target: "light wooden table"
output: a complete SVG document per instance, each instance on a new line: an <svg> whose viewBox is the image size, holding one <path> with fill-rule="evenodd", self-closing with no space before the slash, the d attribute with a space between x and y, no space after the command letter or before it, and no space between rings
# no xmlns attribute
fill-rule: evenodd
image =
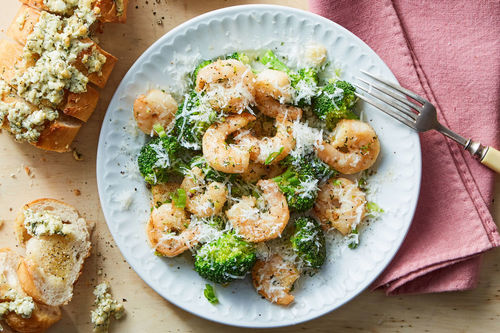
<svg viewBox="0 0 500 333"><path fill-rule="evenodd" d="M6 132L0 135L0 217L6 221L0 232L0 247L9 246L22 252L14 241L12 223L18 210L28 201L42 197L52 197L66 201L74 205L89 219L98 222L93 237L93 252L76 287L73 301L63 309L63 318L50 332L91 332L89 313L94 298L92 294L93 287L103 279L110 281L114 296L125 301L127 318L113 323L111 332L231 332L237 329L201 319L172 305L159 296L140 279L124 260L109 233L99 203L95 173L96 154L99 131L107 106L120 80L139 55L158 38L177 25L195 16L217 8L246 3L246 1L226 0L201 1L195 0L130 0L127 25L105 25L105 32L100 38L104 49L119 57L119 61L106 88L102 91L100 103L95 113L79 134L73 145L83 154L84 161L77 162L70 154L45 153L28 145L15 143ZM319 332L350 331L394 332L401 331L430 332L475 332L498 331L500 324L500 251L496 250L485 254L479 285L474 291L427 295L387 297L381 292L365 292L354 300L336 311L315 320L289 328L275 329L282 332L311 330ZM3 32L14 16L19 4L14 0L2 0L2 8L0 12L0 28ZM266 3L276 3L307 9L307 0L289 0L285 1L251 1ZM500 182L497 179L495 213L496 221L500 221ZM31 178L24 172L25 165L32 170Z"/></svg>

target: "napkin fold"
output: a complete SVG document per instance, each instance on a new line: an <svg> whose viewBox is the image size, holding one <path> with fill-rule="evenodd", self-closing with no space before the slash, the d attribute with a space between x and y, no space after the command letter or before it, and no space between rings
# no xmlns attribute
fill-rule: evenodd
<svg viewBox="0 0 500 333"><path fill-rule="evenodd" d="M474 138L484 144L499 147L500 111L500 1L458 1L349 0L310 0L311 11L326 17L348 29L362 39L386 62L402 85L425 97L438 108L438 119L445 125L466 137ZM500 244L500 236L489 210L493 197L494 173L476 161L457 144L433 130L420 135L422 150L422 183L416 214L403 245L389 266L373 284L372 289L383 288L387 294L439 292L470 289L476 286L482 253Z"/></svg>

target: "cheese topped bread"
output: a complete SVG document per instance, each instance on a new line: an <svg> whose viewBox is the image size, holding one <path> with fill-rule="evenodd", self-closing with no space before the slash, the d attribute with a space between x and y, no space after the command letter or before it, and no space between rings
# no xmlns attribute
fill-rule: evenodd
<svg viewBox="0 0 500 333"><path fill-rule="evenodd" d="M114 22L125 23L127 10L128 0L82 0L85 1L90 2L91 6L99 11L98 20L103 23ZM60 15L71 15L78 6L79 0L19 0L23 3L29 6Z"/></svg>
<svg viewBox="0 0 500 333"><path fill-rule="evenodd" d="M16 141L26 141L40 148L60 152L68 150L82 124L68 117L76 118L81 121L87 121L95 109L99 98L99 93L91 84L101 88L105 86L117 60L114 56L103 50L91 39L93 28L96 22L125 22L127 1L116 0L25 0L6 34L16 41L0 40L0 86L9 86L9 93L0 95L0 124L15 136Z"/></svg>
<svg viewBox="0 0 500 333"><path fill-rule="evenodd" d="M61 319L61 311L59 307L45 305L34 301L22 288L17 273L18 266L21 258L15 253L9 249L0 249L0 319L2 319L14 330L18 332L43 332L48 328Z"/></svg>
<svg viewBox="0 0 500 333"><path fill-rule="evenodd" d="M91 246L90 239L91 228L73 207L63 202L53 199L39 199L24 206L17 219L17 233L19 241L26 247L26 255L21 261L17 272L22 286L26 293L37 301L47 305L58 306L66 304L70 301L73 295L73 286L81 273L85 259L90 255Z"/></svg>

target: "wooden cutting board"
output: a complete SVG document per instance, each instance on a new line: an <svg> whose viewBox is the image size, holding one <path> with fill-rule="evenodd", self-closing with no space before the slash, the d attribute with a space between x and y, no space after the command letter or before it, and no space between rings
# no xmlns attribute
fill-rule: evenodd
<svg viewBox="0 0 500 333"><path fill-rule="evenodd" d="M147 47L169 30L183 22L202 13L227 6L245 4L246 1L224 0L129 0L127 25L109 24L104 27L104 33L99 37L103 48L120 59L106 87L101 93L101 97L97 110L80 132L73 145L83 156L83 161L76 161L71 153L63 154L42 152L28 145L15 143L5 131L0 135L0 219L4 219L4 225L0 229L0 247L11 247L22 253L14 239L12 224L15 216L24 203L42 197L49 197L63 200L77 207L88 219L97 222L93 237L93 252L75 289L73 301L63 308L63 319L52 328L49 332L91 332L90 311L94 298L92 292L95 285L103 280L110 281L114 297L123 301L128 315L121 321L113 322L111 332L233 332L234 328L210 322L190 314L172 305L159 296L140 279L124 260L109 233L99 203L95 173L96 154L100 125L113 92L128 69ZM478 332L495 331L500 325L500 250L486 254L478 288L469 292L434 295L387 297L379 292L366 292L335 312L304 324L275 330L285 332L300 332L307 330L318 332L357 331L387 332L406 331ZM17 0L1 0L2 6L0 13L0 35L4 36L4 31L12 20L19 6ZM273 3L307 9L307 0L289 0L285 1L251 1L251 3ZM497 181L496 220L500 220L500 182Z"/></svg>

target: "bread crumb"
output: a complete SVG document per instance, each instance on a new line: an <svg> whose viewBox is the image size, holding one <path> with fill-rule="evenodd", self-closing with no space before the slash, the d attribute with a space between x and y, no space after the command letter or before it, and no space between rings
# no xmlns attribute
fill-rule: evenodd
<svg viewBox="0 0 500 333"><path fill-rule="evenodd" d="M25 166L24 169L27 175L30 176L31 175L31 171L29 167L27 166Z"/></svg>
<svg viewBox="0 0 500 333"><path fill-rule="evenodd" d="M0 220L0 230L2 228L4 224L4 220Z"/></svg>
<svg viewBox="0 0 500 333"><path fill-rule="evenodd" d="M73 158L77 161L82 161L83 159L83 158L82 154L77 151L76 148L73 148L72 152Z"/></svg>
<svg viewBox="0 0 500 333"><path fill-rule="evenodd" d="M81 195L81 191L78 189L74 189L73 191L76 196L80 196Z"/></svg>

